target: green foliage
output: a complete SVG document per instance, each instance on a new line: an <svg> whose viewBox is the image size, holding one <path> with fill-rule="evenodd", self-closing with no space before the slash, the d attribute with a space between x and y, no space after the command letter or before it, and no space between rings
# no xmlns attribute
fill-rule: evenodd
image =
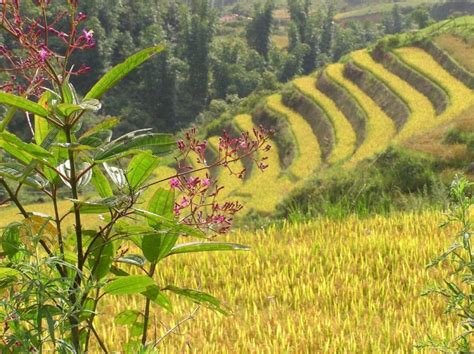
<svg viewBox="0 0 474 354"><path fill-rule="evenodd" d="M434 207L443 205L446 199L446 194L444 186L437 176L432 162L422 157L404 150L392 148L371 160L362 161L353 171L335 170L309 180L301 187L292 192L278 207L279 216L303 215L307 217L318 215L324 215L339 218L353 213L364 216L376 213L384 214L396 210L415 210L424 206Z"/></svg>
<svg viewBox="0 0 474 354"><path fill-rule="evenodd" d="M39 104L11 94L0 93L0 103L35 114L34 142L28 143L6 130L6 123L0 133L1 162L0 167L0 184L11 202L18 208L20 220L5 227L0 238L2 260L0 270L0 289L5 295L0 304L0 316L7 322L0 347L1 352L42 351L49 347L60 352L87 353L93 337L103 351L107 352L103 341L94 329L94 318L101 315L95 310L103 297L141 295L144 302L144 310L132 309L116 315L116 324L129 326L133 346L137 344L135 338L141 336L141 350L147 346L152 304L171 312L172 304L166 293L173 293L201 306L226 314L219 301L210 295L197 290L180 288L170 284L157 284L152 277L160 262L169 255L184 255L197 252L249 250L244 246L228 243L206 242L202 228L184 222L175 216L175 189L158 188L143 207L142 193L157 181L150 182L162 159L171 159L177 147L175 138L168 134L151 133L149 129L133 131L111 141L112 129L119 121L115 118L106 118L89 127L83 125L86 113L100 109L102 97L127 75L163 48L159 46L140 51L108 71L91 89L84 100L80 101L67 78L40 97ZM20 193L25 186L35 188L51 201L54 216L27 211ZM194 12L189 36L200 35L193 32L207 29L202 8ZM64 190L67 198L73 206L63 214L58 207L60 200L58 189ZM181 236L202 240L177 244ZM89 215L102 215L95 224L90 222ZM65 219L70 213L73 218L73 228ZM135 254L127 253L131 243L135 245ZM13 313L16 318L6 321L5 315ZM88 192L85 188L90 181L92 185ZM205 59L205 54L194 59Z"/></svg>
<svg viewBox="0 0 474 354"><path fill-rule="evenodd" d="M268 59L268 55L271 43L274 4L273 0L267 0L262 8L256 3L255 13L253 18L247 26L246 38L249 46L255 50L266 59Z"/></svg>
<svg viewBox="0 0 474 354"><path fill-rule="evenodd" d="M431 337L416 346L420 348L436 349L445 352L454 352L465 353L472 352L472 335L474 327L474 315L472 311L474 301L473 286L474 282L473 271L474 267L473 250L471 239L473 235L472 210L474 203L473 190L474 184L462 176L457 176L451 185L449 212L446 222L442 226L444 227L451 224L458 226L458 230L450 247L444 252L428 264L427 268L441 267L453 270L452 275L446 275L441 283L424 291L422 295L437 295L444 299L446 303L445 314L455 314L459 324L459 328L462 332L454 338L445 338L437 340Z"/></svg>

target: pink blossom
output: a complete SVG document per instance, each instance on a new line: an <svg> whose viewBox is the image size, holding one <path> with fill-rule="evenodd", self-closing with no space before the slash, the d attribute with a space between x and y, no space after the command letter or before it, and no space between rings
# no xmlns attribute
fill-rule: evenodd
<svg viewBox="0 0 474 354"><path fill-rule="evenodd" d="M209 178L205 178L202 180L202 184L205 188L206 187L210 186L211 182Z"/></svg>
<svg viewBox="0 0 474 354"><path fill-rule="evenodd" d="M181 208L185 208L185 207L189 206L190 202L189 199L188 199L185 197L184 196L179 204Z"/></svg>
<svg viewBox="0 0 474 354"><path fill-rule="evenodd" d="M40 50L39 54L41 61L42 62L46 62L44 61L48 58L49 54L47 50L46 51L45 47L42 47Z"/></svg>
<svg viewBox="0 0 474 354"><path fill-rule="evenodd" d="M185 144L183 140L178 140L177 143L178 147L180 151L184 151L185 149Z"/></svg>
<svg viewBox="0 0 474 354"><path fill-rule="evenodd" d="M180 182L179 179L175 178L172 178L170 181L170 186L172 189L177 188L180 186Z"/></svg>
<svg viewBox="0 0 474 354"><path fill-rule="evenodd" d="M87 44L91 46L95 44L93 37L94 31L92 30L87 31L85 28L83 31L83 34Z"/></svg>

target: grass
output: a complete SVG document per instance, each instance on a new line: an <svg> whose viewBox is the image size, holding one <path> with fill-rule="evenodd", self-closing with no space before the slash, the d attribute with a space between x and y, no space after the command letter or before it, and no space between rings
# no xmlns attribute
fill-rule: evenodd
<svg viewBox="0 0 474 354"><path fill-rule="evenodd" d="M441 120L449 120L454 118L474 103L474 93L461 82L448 73L442 66L437 63L433 57L420 48L412 47L407 47L405 48L400 48L395 50L396 55L405 63L443 88L447 93L451 102L446 110L439 118Z"/></svg>
<svg viewBox="0 0 474 354"><path fill-rule="evenodd" d="M337 107L334 102L315 87L316 79L308 76L295 79L293 83L298 90L307 97L309 98L323 110L330 120L334 128L335 136L335 145L327 161L333 164L347 159L354 153L356 142L356 135L351 125L344 115Z"/></svg>
<svg viewBox="0 0 474 354"><path fill-rule="evenodd" d="M155 274L159 285L174 284L185 287L199 287L223 300L234 313L230 318L203 309L194 320L185 324L178 335L168 338L160 349L161 353L190 352L213 353L310 353L314 352L391 353L414 352L413 345L430 333L436 336L453 334L452 320L442 314L440 299L419 297L421 291L432 284L432 277L440 278L440 271L427 272L425 265L449 245L453 230L438 227L443 217L437 212L420 214L399 214L387 218L379 216L362 220L350 217L342 221L319 220L256 232L238 231L225 238L230 241L250 245L252 249L250 253L212 253L168 258ZM112 323L112 318L106 314L143 305L140 297L106 298L107 304L99 309L107 318L96 324L111 350L120 350L129 337L128 330ZM170 326L191 311L194 306L175 300L174 314L166 314L155 307L153 323L158 323L158 336L165 332L159 321Z"/></svg>
<svg viewBox="0 0 474 354"><path fill-rule="evenodd" d="M344 64L334 64L328 66L326 70L327 75L333 80L346 89L349 94L353 97L364 111L367 117L366 128L366 136L364 141L352 157L346 164L347 167L352 167L358 162L385 150L389 145L396 133L396 129L393 122L381 109L377 104L356 85L351 81L345 78L343 72L344 68Z"/></svg>
<svg viewBox="0 0 474 354"><path fill-rule="evenodd" d="M434 41L436 45L445 51L456 61L462 66L468 70L474 73L474 37L469 40L465 40L457 36L449 34L444 34L435 38Z"/></svg>
<svg viewBox="0 0 474 354"><path fill-rule="evenodd" d="M278 115L285 117L288 121L294 136L296 148L297 148L297 155L289 168L290 173L299 178L304 178L309 176L321 163L321 151L317 139L308 123L303 117L284 105L280 94L276 94L268 97L266 102L269 109Z"/></svg>
<svg viewBox="0 0 474 354"><path fill-rule="evenodd" d="M267 152L261 152L258 157L266 157L265 163L270 166L262 172L255 165L249 177L241 188L236 192L236 196L244 198L245 211L254 210L262 213L269 214L273 212L283 196L288 194L294 186L292 184L286 176L281 174L281 168L277 144L270 141L271 150ZM251 132L254 126L250 115L239 115L234 118L234 122L241 130Z"/></svg>
<svg viewBox="0 0 474 354"><path fill-rule="evenodd" d="M386 84L391 90L397 94L408 107L411 113L406 123L394 140L397 142L401 141L413 135L432 128L437 124L434 107L427 98L399 77L387 70L380 64L374 61L368 52L364 50L360 50L352 53L351 58L360 67L370 72L380 80Z"/></svg>

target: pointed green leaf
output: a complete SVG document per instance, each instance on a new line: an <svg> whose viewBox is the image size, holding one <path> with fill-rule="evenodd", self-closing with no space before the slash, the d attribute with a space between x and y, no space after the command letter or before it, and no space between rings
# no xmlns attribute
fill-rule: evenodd
<svg viewBox="0 0 474 354"><path fill-rule="evenodd" d="M0 104L4 104L13 107L17 108L24 111L30 112L37 115L44 117L48 116L49 112L39 104L24 98L11 94L3 92L0 92Z"/></svg>
<svg viewBox="0 0 474 354"><path fill-rule="evenodd" d="M173 189L167 190L162 188L158 188L150 200L148 206L148 211L149 211L155 214L163 216L164 218L172 220L174 217L173 209L175 200L175 190ZM148 222L150 226L157 226L157 223L153 220L149 219Z"/></svg>
<svg viewBox="0 0 474 354"><path fill-rule="evenodd" d="M18 223L12 223L6 227L2 235L1 244L3 251L6 255L10 257L14 255L19 251L21 246L20 233L21 228L22 224Z"/></svg>
<svg viewBox="0 0 474 354"><path fill-rule="evenodd" d="M148 261L152 263L156 263L167 256L173 247L176 243L179 235L174 233L169 233L164 235L159 234L155 234L145 235L142 240L142 250L144 255Z"/></svg>
<svg viewBox="0 0 474 354"><path fill-rule="evenodd" d="M139 311L133 310L125 310L115 316L114 322L119 325L131 325L136 322L141 314Z"/></svg>
<svg viewBox="0 0 474 354"><path fill-rule="evenodd" d="M98 166L94 166L92 169L92 182L100 196L100 197L105 198L111 197L113 196L113 192L109 182Z"/></svg>
<svg viewBox="0 0 474 354"><path fill-rule="evenodd" d="M139 266L144 266L145 264L145 260L142 256L138 255L127 255L117 259L117 262L122 263L134 265Z"/></svg>
<svg viewBox="0 0 474 354"><path fill-rule="evenodd" d="M19 152L27 154L34 158L41 159L47 159L52 157L51 153L44 149L40 146L35 144L29 144L24 142L14 135L8 132L0 133L0 146L2 147L10 153L5 147L9 145L19 150Z"/></svg>
<svg viewBox="0 0 474 354"><path fill-rule="evenodd" d="M169 153L176 147L176 143L172 135L166 134L151 134L149 133L136 136L128 135L131 137L113 141L106 146L95 157L96 162L102 162L116 159L143 151L149 151L154 154L160 155Z"/></svg>
<svg viewBox="0 0 474 354"><path fill-rule="evenodd" d="M93 98L98 99L132 71L146 61L156 54L162 51L165 48L162 46L153 47L145 49L133 55L107 72L92 88L86 95L85 98Z"/></svg>
<svg viewBox="0 0 474 354"><path fill-rule="evenodd" d="M201 252L222 251L248 251L251 249L246 246L232 243L210 242L192 242L190 243L186 243L175 245L169 253L168 255L187 253Z"/></svg>
<svg viewBox="0 0 474 354"><path fill-rule="evenodd" d="M20 164L14 163L0 163L0 176L9 179L14 180L18 182L22 181L26 185L39 189L43 188L47 185L47 181L34 172L31 172L27 175L25 175L25 166Z"/></svg>
<svg viewBox="0 0 474 354"><path fill-rule="evenodd" d="M106 284L104 288L104 292L113 295L128 295L142 293L146 291L150 287L154 286L155 284L154 280L148 276L142 275L130 275L121 277L120 277Z"/></svg>
<svg viewBox="0 0 474 354"><path fill-rule="evenodd" d="M222 308L219 300L212 296L206 293L197 290L182 288L177 287L172 285L168 285L164 290L170 291L178 295L186 298L198 304L200 304L208 308L221 313L227 316L227 312Z"/></svg>
<svg viewBox="0 0 474 354"><path fill-rule="evenodd" d="M91 250L90 255L88 258L89 268L93 271L92 273L96 279L101 279L107 275L109 271L113 261L114 253L114 247L113 243L109 240L104 239L103 237L98 237L91 245Z"/></svg>
<svg viewBox="0 0 474 354"><path fill-rule="evenodd" d="M126 174L128 182L132 190L133 190L142 185L153 173L158 166L159 162L158 158L155 157L149 153L143 152L133 157L128 166L128 169Z"/></svg>
<svg viewBox="0 0 474 354"><path fill-rule="evenodd" d="M148 290L142 293L142 294L156 304L162 307L168 311L168 312L172 312L172 305L170 300L168 296L163 293L160 288L156 285L153 286L147 289Z"/></svg>
<svg viewBox="0 0 474 354"><path fill-rule="evenodd" d="M47 120L39 115L34 115L34 135L35 141L38 145L42 145L43 142L47 136L51 128ZM38 104L45 108L46 108L48 101L50 97L50 93L46 90L39 99Z"/></svg>
<svg viewBox="0 0 474 354"><path fill-rule="evenodd" d="M95 125L85 132L84 132L80 138L80 140L101 131L105 130L109 130L114 127L120 122L118 118L114 117L109 117L111 118L107 118L103 121Z"/></svg>

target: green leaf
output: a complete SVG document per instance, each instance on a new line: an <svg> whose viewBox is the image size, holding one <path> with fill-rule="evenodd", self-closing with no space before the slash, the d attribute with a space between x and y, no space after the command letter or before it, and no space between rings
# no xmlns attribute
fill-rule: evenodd
<svg viewBox="0 0 474 354"><path fill-rule="evenodd" d="M95 112L99 110L101 107L101 105L99 101L95 99L85 99L84 101L79 104L65 103L61 103L56 106L56 108L59 112L63 116L67 117L78 111L91 111Z"/></svg>
<svg viewBox="0 0 474 354"><path fill-rule="evenodd" d="M131 325L137 321L141 314L139 311L133 310L125 310L115 316L114 322L119 325Z"/></svg>
<svg viewBox="0 0 474 354"><path fill-rule="evenodd" d="M189 243L186 243L175 245L172 249L168 254L168 255L187 253L199 252L222 251L248 251L251 249L246 246L232 243L210 242L193 242Z"/></svg>
<svg viewBox="0 0 474 354"><path fill-rule="evenodd" d="M130 186L133 190L142 185L153 173L158 166L159 160L155 157L149 153L143 152L133 157L128 166L128 169L126 175Z"/></svg>
<svg viewBox="0 0 474 354"><path fill-rule="evenodd" d="M122 263L139 266L144 266L145 264L145 260L142 256L138 255L125 255L127 256L119 257L117 260L117 262Z"/></svg>
<svg viewBox="0 0 474 354"><path fill-rule="evenodd" d="M103 121L95 125L85 132L83 133L79 139L82 139L93 135L101 131L108 130L109 130L116 126L120 121L118 118L114 117L111 117L107 118Z"/></svg>
<svg viewBox="0 0 474 354"><path fill-rule="evenodd" d="M113 195L113 191L111 187L109 182L98 166L94 166L92 169L92 178L91 180L97 192L99 193L100 197L105 198L112 197Z"/></svg>
<svg viewBox="0 0 474 354"><path fill-rule="evenodd" d="M115 266L112 266L110 269L110 273L112 273L112 274L120 277L124 276L128 276L130 274Z"/></svg>
<svg viewBox="0 0 474 354"><path fill-rule="evenodd" d="M83 201L75 200L71 199L74 203L80 206L81 213L90 214L98 214L110 211L108 209L121 208L129 201L128 196L112 196L98 200L88 201Z"/></svg>
<svg viewBox="0 0 474 354"><path fill-rule="evenodd" d="M80 144L90 146L96 148L109 142L113 134L111 130L102 130L91 135L80 139L79 142Z"/></svg>
<svg viewBox="0 0 474 354"><path fill-rule="evenodd" d="M7 93L3 92L0 92L0 104L5 104L9 106L17 108L24 111L27 111L42 117L48 117L49 112L39 104L31 101L22 97Z"/></svg>
<svg viewBox="0 0 474 354"><path fill-rule="evenodd" d="M144 151L149 151L154 154L160 155L169 153L175 148L176 143L172 135L166 134L145 134L137 135L132 132L106 145L94 158L98 162L104 162L120 158L129 155L138 153Z"/></svg>
<svg viewBox="0 0 474 354"><path fill-rule="evenodd" d="M156 285L146 289L148 290L142 293L142 294L156 304L162 307L168 311L168 312L172 312L172 305L170 300L168 296L163 293L157 285Z"/></svg>
<svg viewBox="0 0 474 354"><path fill-rule="evenodd" d="M142 293L146 291L150 287L156 285L153 279L147 276L143 275L130 275L126 276L120 277L106 284L104 288L104 292L113 295L128 295Z"/></svg>
<svg viewBox="0 0 474 354"><path fill-rule="evenodd" d="M6 227L3 233L1 241L1 245L4 252L7 256L11 257L15 255L20 249L21 245L20 234L20 230L22 225L19 223L12 223Z"/></svg>
<svg viewBox="0 0 474 354"><path fill-rule="evenodd" d="M162 51L165 48L162 46L156 46L158 47L147 48L133 55L107 72L91 89L84 98L88 99L93 98L98 99L132 71L146 61L156 54Z"/></svg>
<svg viewBox="0 0 474 354"><path fill-rule="evenodd" d="M6 278L10 278L11 277L16 278L20 273L18 270L10 268L4 267L0 267L0 280L2 280Z"/></svg>
<svg viewBox="0 0 474 354"><path fill-rule="evenodd" d="M148 211L149 211L155 214L163 216L165 218L172 220L174 219L174 214L173 210L175 199L175 190L173 189L167 190L162 188L158 188L150 200L148 204ZM150 226L157 226L156 222L150 219L148 221Z"/></svg>
<svg viewBox="0 0 474 354"><path fill-rule="evenodd" d="M167 256L173 247L176 243L179 236L180 235L173 233L163 235L159 234L155 234L145 235L142 240L142 250L144 255L148 261L152 263L156 263Z"/></svg>
<svg viewBox="0 0 474 354"><path fill-rule="evenodd" d="M43 188L47 185L47 181L37 174L32 172L29 173L29 175L25 175L25 170L25 166L17 163L0 163L0 176L20 182L21 180L25 184L32 187L39 189Z"/></svg>
<svg viewBox="0 0 474 354"><path fill-rule="evenodd" d="M40 146L35 144L29 144L24 142L14 135L8 132L0 133L0 146L13 156L23 162L29 163L33 158L42 160L46 160L52 157L51 153L44 149Z"/></svg>
<svg viewBox="0 0 474 354"><path fill-rule="evenodd" d="M40 116L35 114L34 119L34 135L35 141L38 145L42 145L43 142L47 136L51 128L47 120ZM50 97L50 93L47 91L45 91L40 98L38 104L46 108L48 101Z"/></svg>
<svg viewBox="0 0 474 354"><path fill-rule="evenodd" d="M186 298L196 303L204 306L210 309L221 313L227 315L228 313L222 308L219 300L212 296L206 293L197 290L182 288L177 287L172 285L168 285L164 290L170 291L178 295Z"/></svg>
<svg viewBox="0 0 474 354"><path fill-rule="evenodd" d="M107 275L113 262L114 253L115 251L113 243L109 240L102 237L98 237L91 245L91 252L88 258L89 269L93 270L92 274L94 275L96 279L101 279Z"/></svg>

